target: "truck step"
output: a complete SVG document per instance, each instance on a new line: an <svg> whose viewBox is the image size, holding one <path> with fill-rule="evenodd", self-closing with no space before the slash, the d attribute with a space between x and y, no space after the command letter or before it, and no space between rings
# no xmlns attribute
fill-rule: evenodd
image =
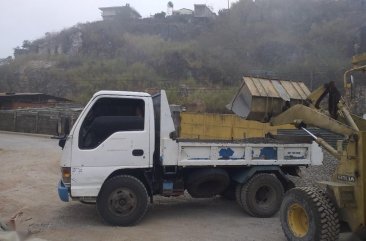
<svg viewBox="0 0 366 241"><path fill-rule="evenodd" d="M177 166L164 166L163 171L165 175L175 175L177 172Z"/></svg>

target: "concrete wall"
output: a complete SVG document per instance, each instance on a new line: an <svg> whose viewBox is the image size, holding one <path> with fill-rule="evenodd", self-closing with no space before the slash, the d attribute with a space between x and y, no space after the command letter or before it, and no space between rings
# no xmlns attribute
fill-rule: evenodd
<svg viewBox="0 0 366 241"><path fill-rule="evenodd" d="M63 110L43 109L27 109L25 110L14 110L0 111L0 130L7 131L18 132L31 133L42 134L55 135L55 136L63 134L65 130L64 129L66 121L70 129L76 120L80 112L80 111Z"/></svg>

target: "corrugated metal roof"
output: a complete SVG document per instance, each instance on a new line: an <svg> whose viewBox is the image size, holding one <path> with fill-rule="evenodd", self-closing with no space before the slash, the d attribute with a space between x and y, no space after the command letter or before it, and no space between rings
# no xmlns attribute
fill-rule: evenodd
<svg viewBox="0 0 366 241"><path fill-rule="evenodd" d="M303 82L288 81L280 80L273 80L265 79L250 77L244 77L244 81L252 95L253 96L281 98L285 100L292 99L297 99L301 100L306 99L310 92Z"/></svg>
<svg viewBox="0 0 366 241"><path fill-rule="evenodd" d="M7 99L12 99L20 97L42 97L46 98L55 99L61 101L71 101L71 100L64 98L50 95L42 93L19 93L9 92L7 93L0 93L0 97L2 100Z"/></svg>
<svg viewBox="0 0 366 241"><path fill-rule="evenodd" d="M40 95L44 95L41 93L20 93L9 92L5 93L0 93L0 96L29 96Z"/></svg>

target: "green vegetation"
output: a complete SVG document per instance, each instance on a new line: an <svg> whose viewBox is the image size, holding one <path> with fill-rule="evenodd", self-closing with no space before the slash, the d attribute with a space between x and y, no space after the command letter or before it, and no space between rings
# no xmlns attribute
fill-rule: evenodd
<svg viewBox="0 0 366 241"><path fill-rule="evenodd" d="M85 103L95 91L102 89L127 90L166 89L172 102L186 105L190 110L223 111L238 86L243 75L257 76L304 81L310 88L334 79L341 87L342 73L350 64L351 57L357 49L359 31L366 21L366 0L255 0L241 0L230 9L221 11L216 19L211 21L198 21L192 17L178 16L165 17L165 13L157 13L154 18L138 20L117 19L115 21L81 24L58 33L47 34L44 38L32 41L24 41L23 46L15 49L15 59L0 65L0 91L43 92L73 99ZM75 47L80 32L82 43Z"/></svg>

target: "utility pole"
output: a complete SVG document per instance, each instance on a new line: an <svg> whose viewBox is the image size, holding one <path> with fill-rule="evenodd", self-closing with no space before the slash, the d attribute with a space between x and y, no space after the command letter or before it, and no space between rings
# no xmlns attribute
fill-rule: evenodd
<svg viewBox="0 0 366 241"><path fill-rule="evenodd" d="M230 0L228 0L228 11L230 8Z"/></svg>

